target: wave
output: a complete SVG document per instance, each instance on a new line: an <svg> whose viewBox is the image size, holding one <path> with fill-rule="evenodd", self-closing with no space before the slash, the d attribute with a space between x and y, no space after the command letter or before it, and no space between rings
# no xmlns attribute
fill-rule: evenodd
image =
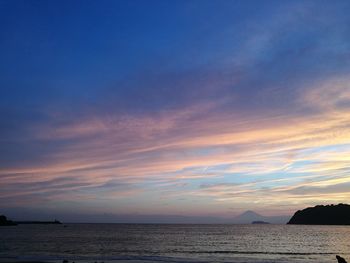
<svg viewBox="0 0 350 263"><path fill-rule="evenodd" d="M4 262L3 258L4 259L11 259L11 261L36 261L45 262L49 261L60 262L64 259L71 261L80 261L89 262L114 261L131 261L154 262L184 263L208 263L213 261L207 261L204 259L202 260L191 257L173 257L169 256L149 255L129 255L107 256L93 256L71 255L61 256L63 255L49 256L39 256L35 255L31 256L21 256L17 257L11 256L4 256L0 255L0 262ZM295 252L276 252L254 251L215 250L213 251L172 251L168 254L174 253L175 254L180 253L184 256L191 254L193 255L206 254L219 254L226 255L230 254L235 255L269 255L292 256L307 256L330 255L335 255L338 253L328 252L311 253ZM350 255L350 253L340 253L343 255ZM243 260L245 263L250 261L246 258L247 261ZM132 250L127 252L132 253ZM136 251L139 253L142 251ZM277 260L273 262L279 262ZM239 262L235 260L234 262ZM223 261L226 263L228 261ZM216 261L219 262L220 260Z"/></svg>
<svg viewBox="0 0 350 263"><path fill-rule="evenodd" d="M255 251L236 251L228 250L230 251L224 250L217 250L213 251L181 251L181 253L185 253L204 254L242 254L246 255L249 254L262 254L267 255L271 254L272 255L303 255L307 256L312 255L334 255L339 254L339 253L329 252L318 252L320 253L314 252L275 252ZM342 254L350 254L348 253L341 253Z"/></svg>
<svg viewBox="0 0 350 263"><path fill-rule="evenodd" d="M211 263L206 261L193 259L173 257L157 256L104 256L96 257L74 256L65 257L61 256L0 256L0 262L7 262L6 260L10 260L9 262L61 262L65 259L69 260L70 262L77 261L101 263L105 261L109 262L130 261L155 262L183 263Z"/></svg>

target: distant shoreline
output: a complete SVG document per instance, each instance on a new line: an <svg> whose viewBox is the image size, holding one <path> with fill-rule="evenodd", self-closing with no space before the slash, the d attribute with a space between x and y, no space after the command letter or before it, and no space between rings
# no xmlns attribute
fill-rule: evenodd
<svg viewBox="0 0 350 263"><path fill-rule="evenodd" d="M63 224L60 221L56 220L52 221L15 221L13 222L19 225L22 224Z"/></svg>

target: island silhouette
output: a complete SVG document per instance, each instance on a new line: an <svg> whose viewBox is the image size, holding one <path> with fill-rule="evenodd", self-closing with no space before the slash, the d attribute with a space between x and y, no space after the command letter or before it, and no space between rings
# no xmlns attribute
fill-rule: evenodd
<svg viewBox="0 0 350 263"><path fill-rule="evenodd" d="M16 223L10 220L8 220L6 216L2 215L0 215L0 226L13 226L17 225Z"/></svg>
<svg viewBox="0 0 350 263"><path fill-rule="evenodd" d="M310 207L296 212L287 224L294 224L315 225L350 225L350 205L345 204L341 204L335 205L318 205L314 207Z"/></svg>
<svg viewBox="0 0 350 263"><path fill-rule="evenodd" d="M55 219L54 221L16 221L8 220L6 216L4 215L0 215L0 226L15 226L19 224L62 224L61 222Z"/></svg>

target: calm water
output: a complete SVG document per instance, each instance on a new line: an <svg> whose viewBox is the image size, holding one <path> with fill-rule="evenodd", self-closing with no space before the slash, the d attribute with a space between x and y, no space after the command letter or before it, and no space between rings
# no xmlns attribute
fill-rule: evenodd
<svg viewBox="0 0 350 263"><path fill-rule="evenodd" d="M61 225L22 225L15 227L0 227L0 261L9 258L23 260L47 260L56 261L64 259L86 262L100 261L109 262L123 260L129 261L138 260L146 262L267 262L336 262L335 255L339 254L350 260L350 226L308 226L274 225L185 225L89 224L68 224L66 228Z"/></svg>

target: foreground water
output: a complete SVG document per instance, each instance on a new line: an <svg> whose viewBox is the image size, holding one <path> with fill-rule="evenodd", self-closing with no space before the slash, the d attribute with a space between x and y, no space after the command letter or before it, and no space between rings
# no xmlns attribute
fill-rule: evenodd
<svg viewBox="0 0 350 263"><path fill-rule="evenodd" d="M170 262L300 262L335 263L335 255L339 254L350 260L350 226L309 226L287 225L190 225L128 224L68 224L66 228L62 225L22 225L14 227L0 227L0 261L11 260L27 260L60 261L64 259L85 262L104 261L105 263L115 261Z"/></svg>

